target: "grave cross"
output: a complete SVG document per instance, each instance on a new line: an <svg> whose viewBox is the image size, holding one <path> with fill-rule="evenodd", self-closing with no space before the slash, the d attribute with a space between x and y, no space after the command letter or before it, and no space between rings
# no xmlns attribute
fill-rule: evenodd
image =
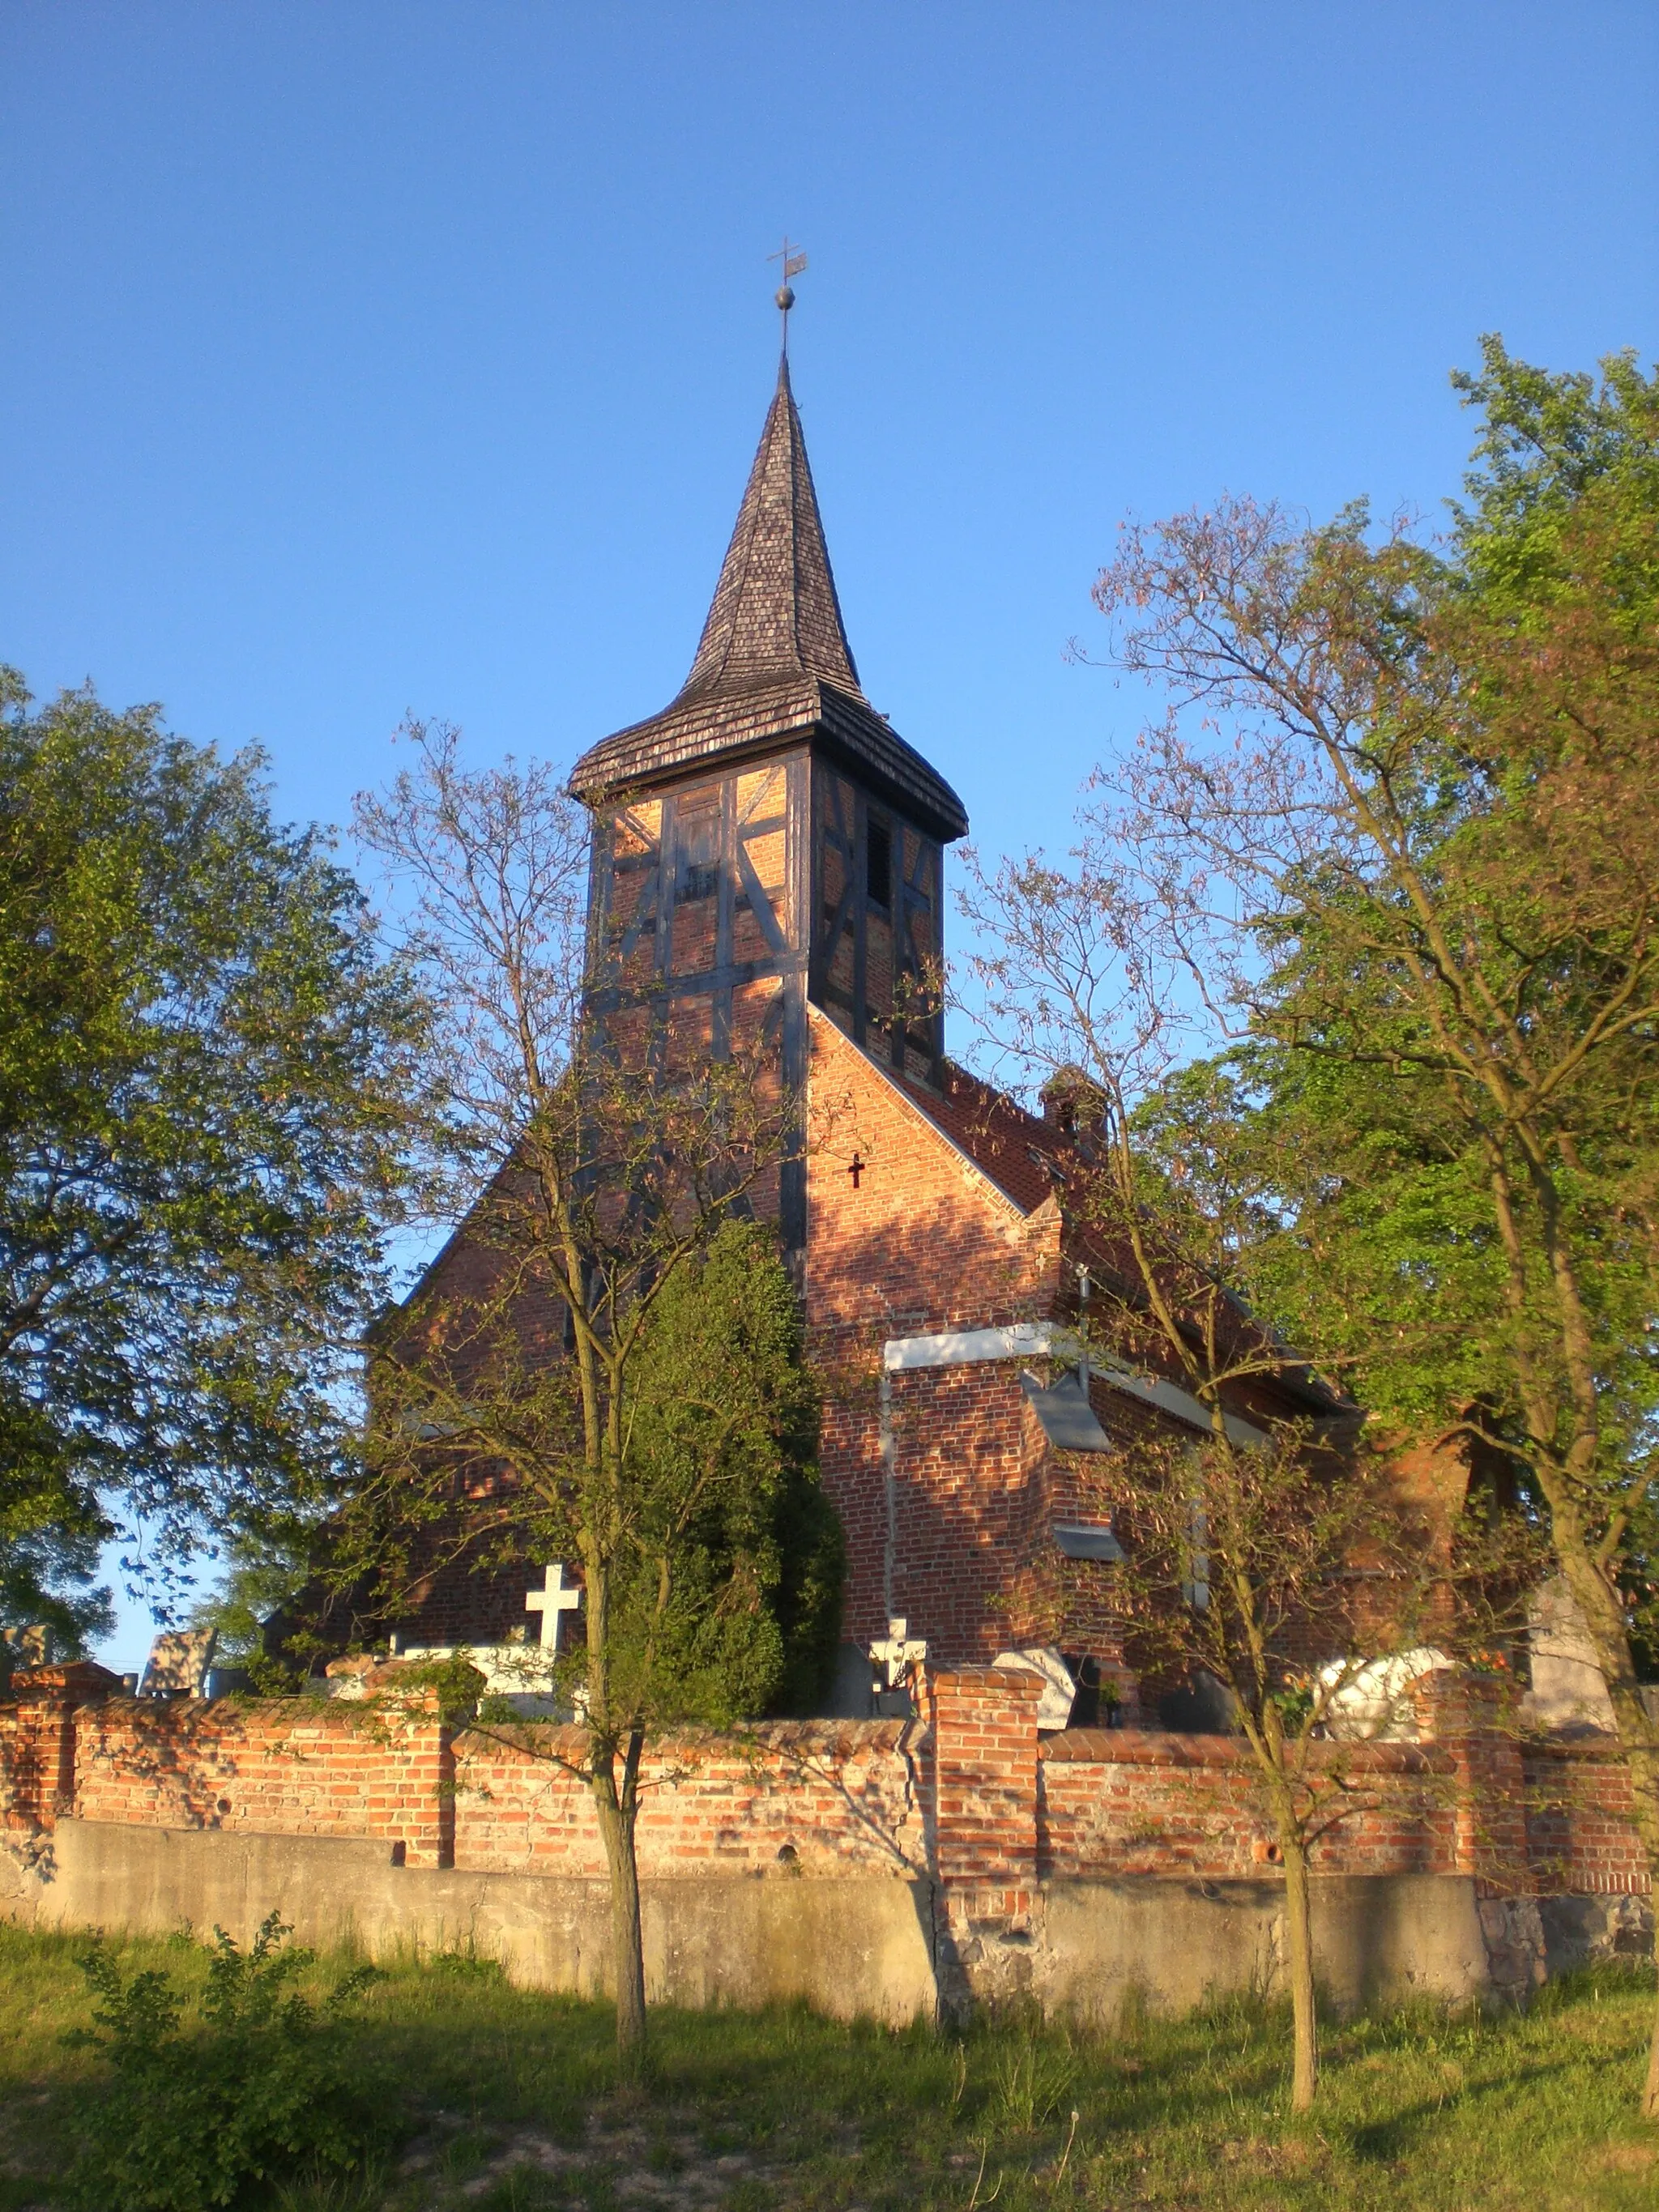
<svg viewBox="0 0 1659 2212"><path fill-rule="evenodd" d="M926 1659L927 1649L927 1641L908 1638L908 1620L904 1617L890 1618L887 1638L876 1640L868 1649L871 1660L885 1669L889 1689L900 1686L910 1668Z"/></svg>
<svg viewBox="0 0 1659 2212"><path fill-rule="evenodd" d="M551 1563L545 1567L545 1589L528 1592L526 1601L526 1610L541 1613L540 1647L558 1652L562 1614L580 1606L581 1592L563 1583L564 1570L562 1563Z"/></svg>

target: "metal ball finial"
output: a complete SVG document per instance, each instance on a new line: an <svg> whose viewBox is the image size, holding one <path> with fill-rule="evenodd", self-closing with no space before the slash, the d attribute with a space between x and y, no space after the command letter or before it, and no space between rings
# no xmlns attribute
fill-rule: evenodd
<svg viewBox="0 0 1659 2212"><path fill-rule="evenodd" d="M795 293L791 286L785 284L780 288L775 295L775 303L779 309L787 313L795 303Z"/></svg>

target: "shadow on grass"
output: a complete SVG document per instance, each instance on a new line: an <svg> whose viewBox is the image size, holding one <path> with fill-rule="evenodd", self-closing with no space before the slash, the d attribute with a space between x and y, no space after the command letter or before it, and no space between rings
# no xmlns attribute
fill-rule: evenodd
<svg viewBox="0 0 1659 2212"><path fill-rule="evenodd" d="M1563 2079L1577 2069L1573 2062L1565 2060L1507 2067L1500 2079L1463 2083L1432 2100L1425 2095L1381 2118L1349 2126L1344 2132L1352 2154L1361 2161L1393 2165L1420 2151L1429 2132L1444 2125L1449 2113L1473 2113L1487 2106L1505 2117L1519 2095L1553 2079Z"/></svg>

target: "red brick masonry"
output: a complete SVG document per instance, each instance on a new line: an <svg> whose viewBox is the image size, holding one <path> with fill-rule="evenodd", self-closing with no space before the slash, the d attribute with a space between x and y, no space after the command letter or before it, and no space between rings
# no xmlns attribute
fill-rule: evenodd
<svg viewBox="0 0 1659 2212"><path fill-rule="evenodd" d="M654 1743L647 1763L638 1845L645 1875L929 1874L963 1896L995 1894L1012 1916L1041 1880L1097 1876L1276 1879L1275 1850L1246 1748L1224 1738L1098 1730L1037 1736L1035 1677L978 1667L933 1674L922 1683L918 1720L765 1724L743 1734L678 1733ZM383 1839L404 1864L591 1877L604 1870L597 1826L586 1787L572 1770L583 1742L578 1732L538 1725L504 1735L446 1727L420 1696L357 1705L306 1698L159 1703L110 1694L113 1679L85 1666L20 1674L0 1709L0 1805L11 1831L42 1836L64 1814L100 1822ZM1487 1895L1646 1894L1648 1876L1630 1816L1630 1776L1606 1739L1525 1743L1490 1730L1419 1743L1321 1747L1316 1770L1328 1817L1314 1858L1325 1873L1473 1875Z"/></svg>

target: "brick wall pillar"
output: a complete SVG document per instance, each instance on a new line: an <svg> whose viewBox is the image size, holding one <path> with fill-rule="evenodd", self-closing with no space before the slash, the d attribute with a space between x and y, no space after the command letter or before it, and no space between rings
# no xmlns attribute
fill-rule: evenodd
<svg viewBox="0 0 1659 2212"><path fill-rule="evenodd" d="M919 1709L927 1726L929 1857L938 1881L935 1936L940 1999L947 2010L964 2011L975 1998L1006 1999L1029 1988L1037 1887L1037 1707L1043 1685L1033 1673L987 1667L926 1674L919 1685Z"/></svg>
<svg viewBox="0 0 1659 2212"><path fill-rule="evenodd" d="M1425 1677L1416 1695L1421 1733L1442 1743L1454 1762L1454 1863L1456 1871L1473 1877L1490 1972L1496 1987L1518 1999L1546 1979L1546 1948L1528 1846L1526 1778L1519 1735L1502 1685L1477 1675L1442 1670Z"/></svg>
<svg viewBox="0 0 1659 2212"><path fill-rule="evenodd" d="M74 1707L56 1698L32 1698L9 1710L0 1747L0 1790L3 1790L4 1826L27 1832L52 1829L59 1814L72 1808L74 1787Z"/></svg>
<svg viewBox="0 0 1659 2212"><path fill-rule="evenodd" d="M58 1817L72 1814L75 1797L76 1712L82 1705L121 1689L120 1679L92 1662L20 1670L12 1676L9 1698L0 1703L0 1820L6 1827L33 1832L53 1829Z"/></svg>
<svg viewBox="0 0 1659 2212"><path fill-rule="evenodd" d="M398 1863L410 1867L449 1868L454 1865L455 1824L455 1766L453 1729L443 1717L438 1691L426 1685L399 1689L395 1665L382 1668L368 1679L377 1705L374 1731L379 1738L380 1774L369 1806L369 1832L387 1838Z"/></svg>
<svg viewBox="0 0 1659 2212"><path fill-rule="evenodd" d="M410 1718L403 1743L398 1819L408 1866L453 1867L455 1829L454 1763L452 1731L434 1711Z"/></svg>
<svg viewBox="0 0 1659 2212"><path fill-rule="evenodd" d="M1416 1697L1421 1734L1442 1744L1452 1758L1455 1777L1454 1863L1458 1871L1474 1875L1484 1894L1507 1895L1529 1894L1532 1887L1527 1837L1525 1778L1518 1729L1507 1722L1502 1685L1443 1669L1425 1678Z"/></svg>

